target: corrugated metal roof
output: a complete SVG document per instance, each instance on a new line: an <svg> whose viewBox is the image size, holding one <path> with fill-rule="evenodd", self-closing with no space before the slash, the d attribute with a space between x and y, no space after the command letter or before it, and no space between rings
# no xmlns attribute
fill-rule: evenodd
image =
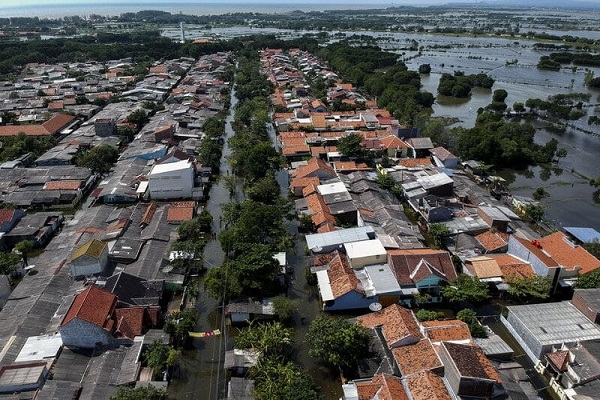
<svg viewBox="0 0 600 400"><path fill-rule="evenodd" d="M580 241L584 243L591 243L595 241L600 241L600 233L593 228L583 227L564 227L565 231L573 236Z"/></svg>

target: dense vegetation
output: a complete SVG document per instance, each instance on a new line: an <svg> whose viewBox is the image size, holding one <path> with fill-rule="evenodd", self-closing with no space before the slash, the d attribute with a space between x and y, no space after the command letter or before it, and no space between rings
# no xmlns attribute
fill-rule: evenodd
<svg viewBox="0 0 600 400"><path fill-rule="evenodd" d="M483 73L479 74L467 75L460 71L455 71L454 76L446 73L442 74L438 87L438 94L460 98L465 98L470 96L472 87L480 87L486 89L491 89L494 83L494 79Z"/></svg>
<svg viewBox="0 0 600 400"><path fill-rule="evenodd" d="M33 161L48 150L56 145L56 139L50 136L28 136L24 134L20 134L16 136L12 136L0 137L0 162L17 159L16 158L27 153L31 154Z"/></svg>
<svg viewBox="0 0 600 400"><path fill-rule="evenodd" d="M383 51L375 46L352 47L346 40L329 46L322 49L317 53L320 58L328 62L331 68L346 80L355 83L357 87L377 99L379 106L388 109L400 122L412 124L416 116L425 108L430 108L434 101L433 94L420 91L421 84L419 72L413 71L408 71L406 65L398 60L397 55Z"/></svg>

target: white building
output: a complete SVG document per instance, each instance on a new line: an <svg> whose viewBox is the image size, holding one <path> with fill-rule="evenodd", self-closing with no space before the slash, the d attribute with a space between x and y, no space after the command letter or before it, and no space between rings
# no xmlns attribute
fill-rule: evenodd
<svg viewBox="0 0 600 400"><path fill-rule="evenodd" d="M69 260L68 264L73 278L101 273L108 263L108 246L104 242L94 239L76 249Z"/></svg>
<svg viewBox="0 0 600 400"><path fill-rule="evenodd" d="M177 162L154 165L148 176L148 179L151 198L155 200L166 199L187 198L191 198L194 185L194 167L192 162L188 160L183 160Z"/></svg>

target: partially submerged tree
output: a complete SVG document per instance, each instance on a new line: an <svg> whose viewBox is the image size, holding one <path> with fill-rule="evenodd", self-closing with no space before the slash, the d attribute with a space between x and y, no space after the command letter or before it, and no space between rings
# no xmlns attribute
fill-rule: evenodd
<svg viewBox="0 0 600 400"><path fill-rule="evenodd" d="M341 370L354 367L359 359L363 358L368 354L370 343L370 337L366 328L360 325L341 318L336 318L321 314L312 322L306 335L306 341L310 347L309 354L313 357L318 358L322 363L332 368L338 368Z"/></svg>
<svg viewBox="0 0 600 400"><path fill-rule="evenodd" d="M442 286L442 296L448 301L455 303L463 302L478 303L488 298L488 284L480 281L477 277L473 277L465 274L459 274L456 280Z"/></svg>
<svg viewBox="0 0 600 400"><path fill-rule="evenodd" d="M22 259L19 255L14 253L0 252L0 275L9 275L14 272L18 270L22 265Z"/></svg>

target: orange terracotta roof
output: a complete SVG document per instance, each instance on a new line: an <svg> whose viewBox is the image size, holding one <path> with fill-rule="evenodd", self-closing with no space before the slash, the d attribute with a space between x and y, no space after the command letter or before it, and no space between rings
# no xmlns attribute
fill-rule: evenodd
<svg viewBox="0 0 600 400"><path fill-rule="evenodd" d="M144 224L149 225L152 220L154 214L157 208L157 204L155 202L151 202L146 209L142 218L141 223L142 224Z"/></svg>
<svg viewBox="0 0 600 400"><path fill-rule="evenodd" d="M336 176L335 170L324 161L318 158L314 157L309 159L306 165L303 165L299 167L294 177L301 177L314 176L320 169L333 177Z"/></svg>
<svg viewBox="0 0 600 400"><path fill-rule="evenodd" d="M325 118L325 114L312 114L311 116L311 120L312 126L316 129L325 129L327 125Z"/></svg>
<svg viewBox="0 0 600 400"><path fill-rule="evenodd" d="M303 197L308 197L312 194L318 193L317 186L319 186L313 183L309 183L306 187L304 187L302 191ZM295 178L298 179L308 179L306 178Z"/></svg>
<svg viewBox="0 0 600 400"><path fill-rule="evenodd" d="M565 350L560 351L556 351L545 354L545 356L553 365L557 371L562 372L566 372L569 360L569 351Z"/></svg>
<svg viewBox="0 0 600 400"><path fill-rule="evenodd" d="M355 383L358 395L360 400L370 400L374 399L383 400L408 400L408 397L403 386L400 378L386 374L377 374L370 380L357 382Z"/></svg>
<svg viewBox="0 0 600 400"><path fill-rule="evenodd" d="M580 267L579 274L585 274L600 268L600 260L599 260L582 247L570 242L566 234L559 231L538 240L544 250L550 254L553 259L569 270L573 270Z"/></svg>
<svg viewBox="0 0 600 400"><path fill-rule="evenodd" d="M75 120L75 116L64 114L58 114L53 117L47 121L42 124L42 127L51 135L55 134Z"/></svg>
<svg viewBox="0 0 600 400"><path fill-rule="evenodd" d="M370 171L373 169L369 167L364 163L356 164L356 162L352 161L345 161L343 162L336 162L334 163L334 167L336 171L348 172L357 171Z"/></svg>
<svg viewBox="0 0 600 400"><path fill-rule="evenodd" d="M320 182L318 177L307 177L303 178L294 178L290 184L290 187L295 188L300 188L304 189L306 187L310 185L314 185L317 186L321 183Z"/></svg>
<svg viewBox="0 0 600 400"><path fill-rule="evenodd" d="M408 145L398 137L393 135L390 135L379 139L383 146L387 149L393 149L408 148Z"/></svg>
<svg viewBox="0 0 600 400"><path fill-rule="evenodd" d="M484 279L498 277L502 277L502 272L495 259L485 256L479 256L481 257L470 258L465 260L465 267L472 275L476 276L480 279Z"/></svg>
<svg viewBox="0 0 600 400"><path fill-rule="evenodd" d="M472 338L467 324L459 320L448 320L444 321L427 321L421 323L425 335L434 342L447 341L471 340Z"/></svg>
<svg viewBox="0 0 600 400"><path fill-rule="evenodd" d="M419 340L422 336L415 319L411 311L396 304L387 307L380 311L371 313L358 317L357 321L367 328L371 328L381 326L384 337L389 347L393 346L399 341L409 338L413 338L413 340Z"/></svg>
<svg viewBox="0 0 600 400"><path fill-rule="evenodd" d="M167 215L167 222L174 223L181 222L193 219L195 207L174 207L170 206L168 210Z"/></svg>
<svg viewBox="0 0 600 400"><path fill-rule="evenodd" d="M404 158L399 160L399 165L403 166L408 168L423 167L431 166L432 164L431 160L428 158Z"/></svg>
<svg viewBox="0 0 600 400"><path fill-rule="evenodd" d="M299 145L297 146L287 146L283 147L281 151L283 155L289 156L299 154L306 154L310 153L311 149L308 145Z"/></svg>
<svg viewBox="0 0 600 400"><path fill-rule="evenodd" d="M543 263L548 267L558 267L559 265L550 255L544 252L533 243L530 241L525 239L518 236L513 235L512 238L516 240L524 247L530 252L534 255Z"/></svg>
<svg viewBox="0 0 600 400"><path fill-rule="evenodd" d="M429 371L425 371L406 378L405 382L412 400L452 400L453 398L448 391L441 377L438 375Z"/></svg>
<svg viewBox="0 0 600 400"><path fill-rule="evenodd" d="M334 224L328 223L326 223L317 228L317 233L325 233L335 231L337 230L337 228Z"/></svg>
<svg viewBox="0 0 600 400"><path fill-rule="evenodd" d="M490 254L489 257L494 259L497 263L504 277L513 276L520 278L525 278L534 276L535 274L530 264L523 261L509 254Z"/></svg>
<svg viewBox="0 0 600 400"><path fill-rule="evenodd" d="M362 290L360 281L356 276L346 257L343 253L338 253L338 255L331 260L329 264L329 268L327 271L331 288L334 298L338 298L352 291L355 291L364 295L364 291Z"/></svg>
<svg viewBox="0 0 600 400"><path fill-rule="evenodd" d="M0 226L5 223L12 221L13 218L17 210L13 209L0 209Z"/></svg>
<svg viewBox="0 0 600 400"><path fill-rule="evenodd" d="M507 245L508 241L508 237L491 231L491 230L485 232L475 236L476 240L482 245L487 252L491 252L499 249Z"/></svg>
<svg viewBox="0 0 600 400"><path fill-rule="evenodd" d="M126 308L120 308L115 310L115 318L116 322L115 331L115 335L122 336L132 339L136 336L143 334L144 311L144 307L128 307Z"/></svg>
<svg viewBox="0 0 600 400"><path fill-rule="evenodd" d="M50 181L46 182L44 186L44 190L78 190L81 186L81 181L77 180L60 180L58 181Z"/></svg>
<svg viewBox="0 0 600 400"><path fill-rule="evenodd" d="M439 370L443 368L443 365L429 339L423 339L416 343L406 346L398 347L391 350L402 375L405 376L424 371Z"/></svg>
<svg viewBox="0 0 600 400"><path fill-rule="evenodd" d="M76 296L62 321L61 326L65 325L75 318L81 319L95 325L108 329L112 328L112 322L111 317L117 302L117 296L109 292L92 285L87 288Z"/></svg>

